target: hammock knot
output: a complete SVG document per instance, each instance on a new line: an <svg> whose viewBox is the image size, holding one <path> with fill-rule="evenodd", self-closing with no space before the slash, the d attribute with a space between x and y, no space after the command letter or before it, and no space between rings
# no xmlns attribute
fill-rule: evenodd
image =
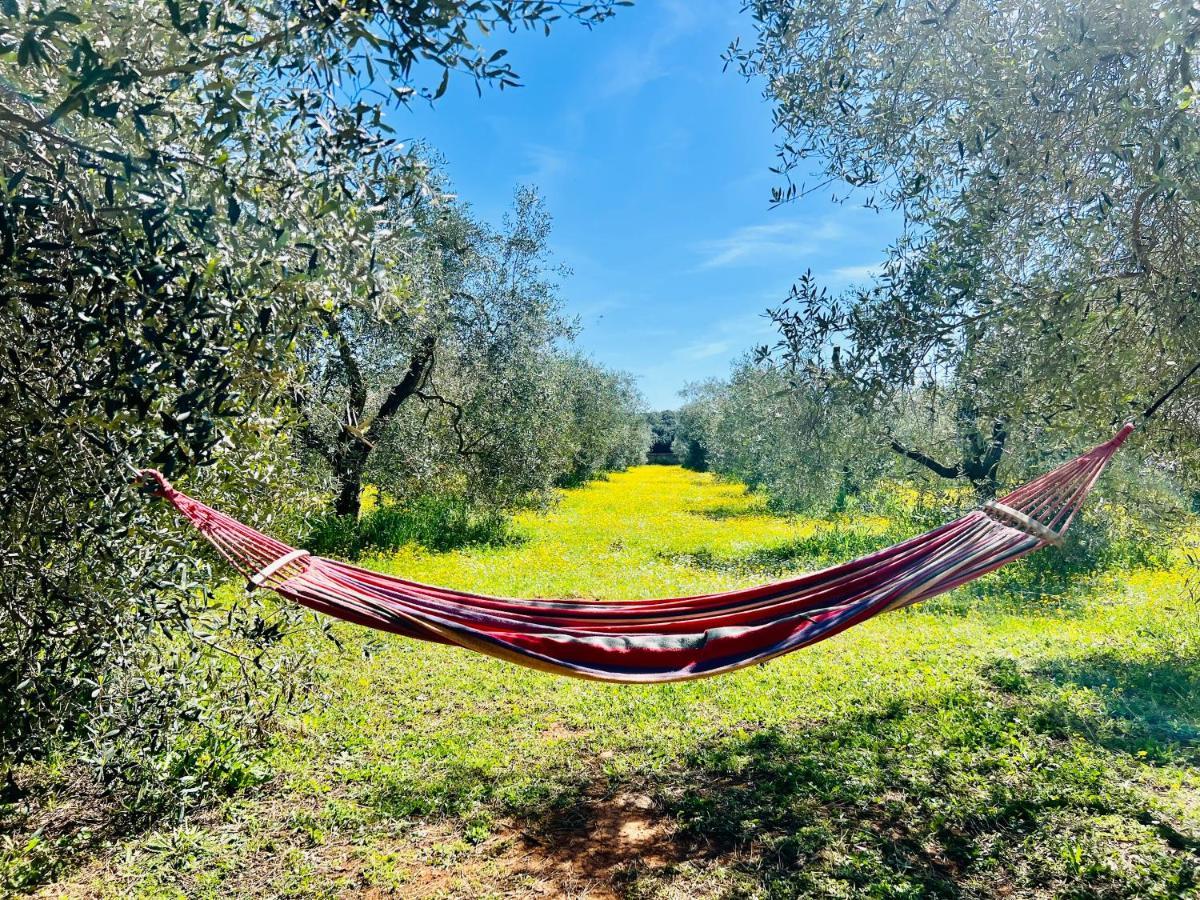
<svg viewBox="0 0 1200 900"><path fill-rule="evenodd" d="M175 489L163 474L156 469L149 468L138 470L135 486L148 488L154 496L165 498L175 493ZM153 487L154 483L158 487Z"/></svg>
<svg viewBox="0 0 1200 900"><path fill-rule="evenodd" d="M1118 432L1110 442L1114 450L1120 447L1135 429L1137 424L1134 421L1130 420L1125 422Z"/></svg>

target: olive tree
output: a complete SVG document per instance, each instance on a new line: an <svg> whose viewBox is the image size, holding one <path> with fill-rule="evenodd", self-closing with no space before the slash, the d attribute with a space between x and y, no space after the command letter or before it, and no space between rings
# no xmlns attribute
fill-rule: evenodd
<svg viewBox="0 0 1200 900"><path fill-rule="evenodd" d="M303 340L303 381L292 390L302 417L298 444L323 459L334 481L333 513L357 519L366 480L397 501L438 494L496 513L544 500L553 486L575 483L643 460L648 441L639 396L629 377L606 370L570 351L576 325L565 317L557 280L565 273L549 257L550 219L535 191L522 188L498 231L474 220L464 208L446 204L419 211L404 234L388 245L386 263L402 270L392 294L367 308L346 303L322 311L322 327L312 329Z"/></svg>
<svg viewBox="0 0 1200 900"><path fill-rule="evenodd" d="M205 599L206 572L130 487L134 467L152 463L174 477L226 459L199 487L243 497L258 479L281 476L279 392L293 341L320 313L330 283L365 306L394 290L397 272L377 266L375 248L389 236L377 225L396 202L428 193L420 166L392 140L383 118L386 105L439 97L454 72L482 83L514 85L516 75L486 33L571 18L589 24L605 19L617 4L499 0L435 4L388 0L357 3L176 0L91 4L12 0L0 16L0 426L5 442L0 468L0 762L45 752L62 739L88 738L90 759L108 772L115 757L139 761L183 733L164 724L197 721L196 705L180 698L208 677L163 643L203 614L222 612ZM204 653L214 674L229 660L254 674L258 649L279 640L279 624L240 607L226 647L209 632L196 634L188 652ZM237 649L239 632L251 649Z"/></svg>
<svg viewBox="0 0 1200 900"><path fill-rule="evenodd" d="M762 78L781 134L779 169L788 179L774 192L777 203L838 183L869 205L901 209L907 226L875 285L833 297L804 281L774 314L782 332L781 356L877 400L914 388L941 393L957 430L947 446L912 446L885 438L895 451L939 474L969 477L984 494L994 490L997 465L1011 440L1039 432L1062 435L1108 428L1111 421L1132 414L1166 381L1200 357L1200 261L1192 238L1199 218L1200 128L1194 68L1200 13L1186 4L1145 0L1117 4L1096 0L1045 0L1008 4L979 0L918 4L873 0L756 0L748 4L759 32L752 47L731 47L731 58L749 77ZM1185 395L1165 411L1160 435L1180 434Z"/></svg>
<svg viewBox="0 0 1200 900"><path fill-rule="evenodd" d="M712 423L711 415L716 409L712 402L724 388L724 383L714 379L703 383L691 385L682 392L686 400L676 413L675 433L672 442L672 451L683 468L704 472L708 470L707 446Z"/></svg>
<svg viewBox="0 0 1200 900"><path fill-rule="evenodd" d="M677 454L692 468L706 468L764 491L775 508L791 510L839 510L849 498L887 470L874 441L872 416L846 402L822 383L815 382L770 361L747 358L738 362L727 380L694 385L688 392L689 402L680 410Z"/></svg>
<svg viewBox="0 0 1200 900"><path fill-rule="evenodd" d="M645 417L644 402L632 377L625 373L610 371L577 354L565 354L554 361L550 377L555 399L544 418L547 435L553 442L554 482L562 486L581 484L604 473L644 463L651 441L651 429Z"/></svg>
<svg viewBox="0 0 1200 900"><path fill-rule="evenodd" d="M398 271L391 292L366 308L346 299L332 300L304 344L304 379L293 392L302 416L301 443L326 461L335 482L333 513L357 518L365 476L393 491L430 490L438 487L431 473L470 470L472 488L502 502L537 488L520 478L538 458L526 446L539 427L536 412L548 404L544 358L573 333L557 293L557 270L548 258L549 218L534 190L522 189L500 232L472 220L465 210L445 203L420 212L397 239L387 244L378 263Z"/></svg>

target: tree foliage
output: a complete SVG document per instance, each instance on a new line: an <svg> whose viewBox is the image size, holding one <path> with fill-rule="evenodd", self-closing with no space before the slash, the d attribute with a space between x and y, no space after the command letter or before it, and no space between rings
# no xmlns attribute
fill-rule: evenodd
<svg viewBox="0 0 1200 900"><path fill-rule="evenodd" d="M749 77L763 77L782 134L779 170L787 179L774 196L783 203L806 191L801 175L850 186L868 204L902 209L907 226L878 281L865 289L832 296L804 281L774 314L783 334L781 357L875 401L912 388L940 392L959 427L951 445L924 449L948 472L982 466L1015 435L1095 436L1139 409L1178 372L1200 359L1200 263L1192 236L1199 216L1200 128L1194 68L1200 13L1188 4L1140 0L1130 3L1072 0L1011 4L964 0L938 5L852 0L757 0L749 5L759 30L753 47L733 47L731 57ZM1169 426L1158 429L1160 449L1194 444L1183 397L1164 411ZM978 471L974 480L994 481L994 472Z"/></svg>
<svg viewBox="0 0 1200 900"><path fill-rule="evenodd" d="M647 421L651 430L651 443L650 452L656 454L673 454L672 446L675 439L676 431L677 416L675 410L662 410L647 413Z"/></svg>
<svg viewBox="0 0 1200 900"><path fill-rule="evenodd" d="M206 596L204 563L194 563L130 486L134 466L150 463L177 477L211 462L223 462L195 483L211 497L254 497L257 478L290 479L276 394L287 385L280 368L332 289L342 301L368 307L395 289L396 269L379 266L376 248L392 238L384 222L430 193L422 164L392 140L382 116L387 105L440 96L454 71L483 84L513 85L516 75L486 34L571 19L592 25L619 4L517 1L447 3L370 0L356 4L173 0L89 5L13 0L0 20L0 424L6 442L0 468L0 751L3 760L43 753L61 739L84 740L101 769L119 757L142 762L207 717L196 686L228 663L254 677L259 649L278 642L287 625L239 607L229 611ZM225 617L229 644L215 649L210 624ZM181 631L194 636L182 656L170 644ZM218 720L238 704L215 700Z"/></svg>
<svg viewBox="0 0 1200 900"><path fill-rule="evenodd" d="M553 471L554 484L561 486L577 485L608 472L645 462L651 438L650 428L645 419L644 403L633 378L625 373L608 370L581 355L573 354L554 359L551 365L553 389L559 398L548 407L553 412L541 421L553 441L550 450L556 460Z"/></svg>
<svg viewBox="0 0 1200 900"><path fill-rule="evenodd" d="M769 361L740 360L727 380L709 382L691 387L688 402L679 412L676 453L687 468L707 469L765 491L772 505L779 509L826 511L841 507L860 487L885 472L885 462L873 434L875 424L869 415L846 403L820 383L803 383L785 369Z"/></svg>
<svg viewBox="0 0 1200 900"><path fill-rule="evenodd" d="M502 234L472 220L465 210L445 202L423 210L379 251L377 265L395 269L392 289L365 308L344 297L333 297L303 344L304 382L293 392L304 418L303 443L321 456L337 479L335 513L356 517L364 474L370 469L394 487L423 467L440 468L439 456L460 457L503 482L506 452L494 452L507 436L504 426L530 405L520 396L539 357L569 335L546 258L549 220L535 192L521 190ZM430 428L447 432L441 435L430 445Z"/></svg>
<svg viewBox="0 0 1200 900"><path fill-rule="evenodd" d="M356 517L364 479L398 500L447 492L478 506L500 511L543 498L554 484L580 481L640 459L648 439L629 423L640 415L640 398L628 380L567 352L575 328L564 314L557 283L561 271L549 258L550 219L535 191L521 189L500 231L473 220L465 208L445 203L421 211L410 228L388 246L379 264L392 265L401 273L391 294L367 308L335 304L304 339L304 381L294 392L302 413L301 444L317 453L337 481L334 512Z"/></svg>

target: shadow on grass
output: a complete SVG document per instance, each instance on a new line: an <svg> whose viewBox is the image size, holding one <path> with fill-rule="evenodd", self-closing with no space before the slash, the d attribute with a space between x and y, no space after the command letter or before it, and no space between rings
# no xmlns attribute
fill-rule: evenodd
<svg viewBox="0 0 1200 900"><path fill-rule="evenodd" d="M672 563L712 571L744 572L768 574L781 574L794 571L818 569L846 562L892 545L909 535L890 532L872 533L863 529L822 529L809 536L758 549L739 556L720 555L704 547L688 554L678 554L663 556Z"/></svg>
<svg viewBox="0 0 1200 900"><path fill-rule="evenodd" d="M1039 725L1052 734L1078 733L1105 748L1158 764L1194 764L1200 760L1200 671L1195 660L1176 655L1144 659L1126 659L1111 651L1103 651L1078 660L1059 660L1044 665L1033 673L1051 683L1069 696L1078 695L1079 703L1057 703L1043 711ZM1091 714L1097 707L1102 715Z"/></svg>
<svg viewBox="0 0 1200 900"><path fill-rule="evenodd" d="M111 842L142 834L150 825L147 815L131 813L84 771L49 774L31 766L12 783L0 807L0 897L31 892L54 879L70 872L93 853Z"/></svg>
<svg viewBox="0 0 1200 900"><path fill-rule="evenodd" d="M748 507L743 504L713 504L689 510L689 514L716 521L724 521L745 518L777 517L764 507Z"/></svg>
<svg viewBox="0 0 1200 900"><path fill-rule="evenodd" d="M731 733L701 742L666 770L566 783L506 808L550 857L580 856L579 874L642 897L682 877L694 893L707 895L947 897L1022 894L1087 897L1177 896L1195 886L1200 868L1200 841L1182 812L1173 812L1148 790L1136 788L1138 765L1162 763L1189 764L1200 741L1200 675L1193 661L1177 658L1139 663L1102 652L1075 662L1024 672L1007 659L983 666L982 677L920 700L880 699L851 714L828 721ZM610 865L613 847L598 853L593 845L612 845L614 835L632 835L624 868Z"/></svg>
<svg viewBox="0 0 1200 900"><path fill-rule="evenodd" d="M695 740L641 765L613 766L621 743L580 738L569 757L498 768L445 759L431 743L421 764L372 773L355 800L363 810L352 826L389 830L412 820L457 821L467 839L501 829L499 871L526 873L562 889L599 896L746 896L997 897L1006 895L1123 898L1182 895L1194 888L1200 868L1200 840L1184 815L1143 787L1145 764L1190 764L1200 743L1200 665L1180 654L1135 658L1106 649L1074 660L1039 660L1031 665L1003 657L931 685L913 671L905 684L883 685L840 713L773 727L743 726ZM331 817L319 830L343 827Z"/></svg>
<svg viewBox="0 0 1200 900"><path fill-rule="evenodd" d="M1104 545L1097 549L1087 533L1073 533L1064 548L1046 548L1010 564L936 602L936 611L947 614L963 614L981 609L1001 613L1024 613L1033 606L1036 612L1078 615L1084 613L1092 578L1110 566L1148 564L1154 560L1110 560ZM879 532L855 526L821 525L809 536L761 548L739 555L722 554L705 547L686 554L664 554L661 558L673 564L705 570L774 577L809 572L849 562L894 545L935 524L914 518L906 527L893 526ZM717 518L760 514L751 512L722 512L722 506L696 513Z"/></svg>
<svg viewBox="0 0 1200 900"><path fill-rule="evenodd" d="M311 552L354 559L366 554L391 552L409 544L415 544L434 552L448 552L472 546L518 546L528 542L528 536L515 529L510 519L499 512L477 510L462 502L433 497L415 498L406 505L390 504L377 507L356 520L349 517L329 515L313 520L303 543Z"/></svg>
<svg viewBox="0 0 1200 900"><path fill-rule="evenodd" d="M920 612L941 616L958 617L976 614L1030 617L1052 617L1056 619L1084 619L1092 613L1092 595L1089 580L1082 576L1065 583L1055 592L1048 591L1042 584L1030 585L1019 572L1008 576L998 572L927 601L914 609Z"/></svg>

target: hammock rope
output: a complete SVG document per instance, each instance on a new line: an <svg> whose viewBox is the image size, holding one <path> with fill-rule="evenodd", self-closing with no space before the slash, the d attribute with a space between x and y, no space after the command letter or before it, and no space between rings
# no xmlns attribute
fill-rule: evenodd
<svg viewBox="0 0 1200 900"><path fill-rule="evenodd" d="M248 581L248 588L265 587L307 608L357 624L421 640L460 646L532 668L585 679L618 682L661 682L697 679L760 663L830 637L876 615L925 600L966 583L1062 538L1105 466L1135 426L1127 422L1112 439L961 518L856 560L786 580L739 590L677 598L628 601L517 600L456 591L380 574L290 547L175 489L157 470L142 470L142 478L157 482L156 493L172 504Z"/></svg>

